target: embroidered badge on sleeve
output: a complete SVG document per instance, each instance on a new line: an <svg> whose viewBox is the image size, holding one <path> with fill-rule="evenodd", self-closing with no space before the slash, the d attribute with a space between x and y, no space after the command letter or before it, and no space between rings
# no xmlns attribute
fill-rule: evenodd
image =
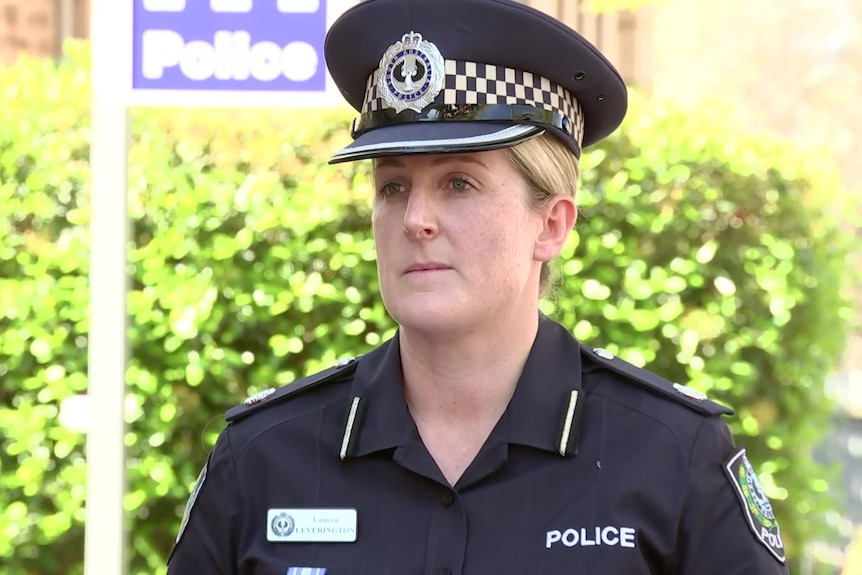
<svg viewBox="0 0 862 575"><path fill-rule="evenodd" d="M757 539L781 562L785 563L786 557L778 523L771 504L743 448L729 458L724 467L727 475L741 503L746 520Z"/></svg>

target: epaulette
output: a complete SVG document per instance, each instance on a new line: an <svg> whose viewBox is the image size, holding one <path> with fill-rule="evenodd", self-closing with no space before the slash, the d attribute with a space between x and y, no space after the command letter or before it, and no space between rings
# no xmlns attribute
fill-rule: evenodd
<svg viewBox="0 0 862 575"><path fill-rule="evenodd" d="M591 360L623 376L629 380L642 385L654 392L670 398L696 411L710 415L731 415L735 413L732 409L712 401L703 393L690 387L669 381L651 372L638 367L619 358L606 349L600 348L593 348L581 344L582 354Z"/></svg>
<svg viewBox="0 0 862 575"><path fill-rule="evenodd" d="M350 376L354 373L358 364L357 358L349 358L340 361L332 367L301 379L277 389L273 388L266 389L247 398L243 403L228 410L225 415L225 420L230 423L240 420L261 409L277 404L302 392L326 383L338 381Z"/></svg>

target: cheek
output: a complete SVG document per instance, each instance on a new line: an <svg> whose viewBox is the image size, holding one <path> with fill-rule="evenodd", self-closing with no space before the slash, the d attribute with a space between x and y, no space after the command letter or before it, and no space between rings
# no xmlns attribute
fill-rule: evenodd
<svg viewBox="0 0 862 575"><path fill-rule="evenodd" d="M390 226L390 222L391 218L386 215L385 208L375 205L372 212L371 225L372 223L372 230L375 240L380 236L387 234L387 227Z"/></svg>
<svg viewBox="0 0 862 575"><path fill-rule="evenodd" d="M525 249L521 235L525 232L520 226L527 222L514 222L510 214L503 212L486 212L482 217L465 224L463 238L459 243L461 249L470 253L473 260L480 262L488 275L504 275L509 273L513 265L519 265L518 260L524 259Z"/></svg>
<svg viewBox="0 0 862 575"><path fill-rule="evenodd" d="M536 234L536 221L534 217L517 213L500 214L500 218L492 228L485 242L486 253L493 253L497 255L496 262L491 264L494 268L494 273L502 277L504 281L522 282L534 263L534 257ZM487 255L481 256L487 258Z"/></svg>
<svg viewBox="0 0 862 575"><path fill-rule="evenodd" d="M379 229L381 233L385 233L393 228L402 229L404 224L404 216L403 207L393 202L388 202L381 200L375 200L372 210L371 219L372 217L372 225L374 229Z"/></svg>
<svg viewBox="0 0 862 575"><path fill-rule="evenodd" d="M514 206L510 209L500 210L496 213L490 214L485 217L480 232L484 237L483 243L488 247L500 252L515 255L522 255L529 247L531 251L534 238L534 232L536 225L535 217L518 206Z"/></svg>
<svg viewBox="0 0 862 575"><path fill-rule="evenodd" d="M378 259L378 266L385 266L385 262L389 254L393 252L397 239L396 235L402 228L402 223L390 213L387 213L384 209L375 207L372 214L372 232Z"/></svg>

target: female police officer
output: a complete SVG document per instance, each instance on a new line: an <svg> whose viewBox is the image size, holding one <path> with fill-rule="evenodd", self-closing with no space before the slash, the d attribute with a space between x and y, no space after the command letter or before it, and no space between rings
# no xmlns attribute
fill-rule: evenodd
<svg viewBox="0 0 862 575"><path fill-rule="evenodd" d="M366 0L344 14L331 28L326 45L327 66L346 99L361 113L353 125L354 143L335 154L333 161L373 159L376 193L373 222L382 299L400 328L394 338L369 354L250 400L233 410L191 496L169 564L169 574L467 574L786 574L780 529L744 450L735 449L722 415L732 412L685 388L575 341L566 329L538 313L538 300L547 280L547 262L559 254L576 219L575 193L581 149L617 129L626 111L626 89L615 70L597 50L566 26L513 0Z"/></svg>

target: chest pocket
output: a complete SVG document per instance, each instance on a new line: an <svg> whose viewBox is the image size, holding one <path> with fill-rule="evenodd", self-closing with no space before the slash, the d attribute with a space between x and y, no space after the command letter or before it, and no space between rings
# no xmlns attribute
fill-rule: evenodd
<svg viewBox="0 0 862 575"><path fill-rule="evenodd" d="M625 548L617 546L574 546L570 548L550 549L541 558L536 565L529 566L525 572L531 575L546 575L550 574L559 575L655 575L661 572L652 570L646 558L635 548Z"/></svg>
<svg viewBox="0 0 862 575"><path fill-rule="evenodd" d="M542 543L515 558L510 556L509 560L518 565L519 569L512 569L512 564L503 571L539 575L656 575L664 573L663 568L650 558L651 553L649 544L642 540L636 528L604 524L598 527L552 530L542 533L533 533L531 540L541 539Z"/></svg>

